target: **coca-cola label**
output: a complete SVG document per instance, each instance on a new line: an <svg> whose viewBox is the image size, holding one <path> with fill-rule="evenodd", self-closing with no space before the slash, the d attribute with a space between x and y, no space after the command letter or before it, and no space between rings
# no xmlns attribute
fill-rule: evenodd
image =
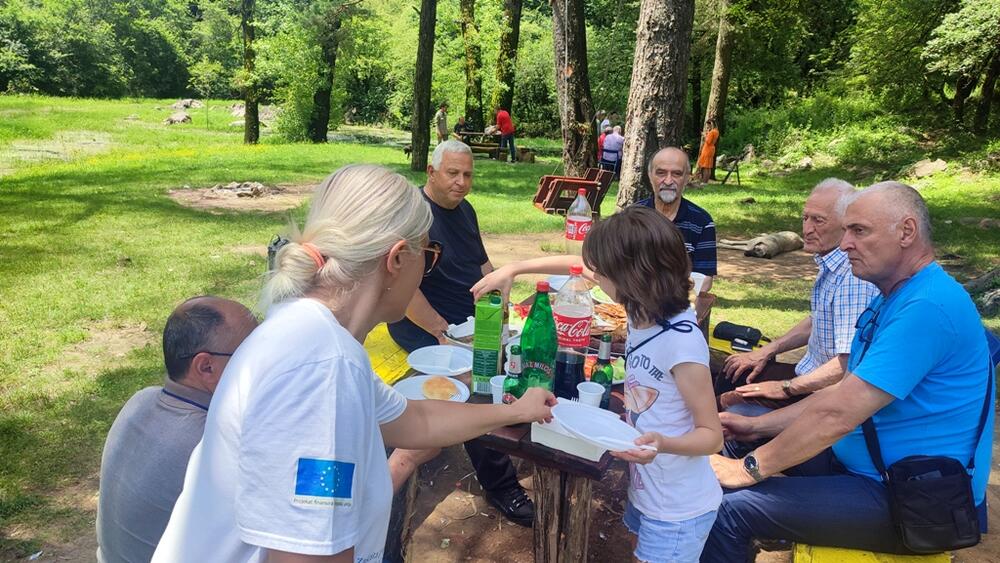
<svg viewBox="0 0 1000 563"><path fill-rule="evenodd" d="M593 223L592 219L584 219L580 220L569 218L567 218L565 225L566 229L565 234L565 238L569 240L582 241L584 240Z"/></svg>
<svg viewBox="0 0 1000 563"><path fill-rule="evenodd" d="M569 317L554 313L554 317L556 325L558 344L562 346L577 347L588 346L590 337L591 321L591 317Z"/></svg>

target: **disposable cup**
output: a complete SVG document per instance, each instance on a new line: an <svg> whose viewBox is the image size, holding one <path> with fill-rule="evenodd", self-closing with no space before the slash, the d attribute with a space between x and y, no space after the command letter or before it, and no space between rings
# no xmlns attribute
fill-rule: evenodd
<svg viewBox="0 0 1000 563"><path fill-rule="evenodd" d="M500 404L502 400L505 377L504 375L498 375L490 378L490 382L492 395L492 402L495 404Z"/></svg>
<svg viewBox="0 0 1000 563"><path fill-rule="evenodd" d="M577 386L577 390L579 394L579 402L585 404L599 408L604 391L604 387L596 382L585 381L578 384Z"/></svg>

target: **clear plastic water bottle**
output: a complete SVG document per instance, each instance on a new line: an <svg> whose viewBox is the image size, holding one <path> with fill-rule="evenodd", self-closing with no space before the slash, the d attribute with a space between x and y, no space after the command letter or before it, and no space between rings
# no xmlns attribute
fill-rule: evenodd
<svg viewBox="0 0 1000 563"><path fill-rule="evenodd" d="M590 340L590 332L593 313L593 301L588 287L582 276L583 266L578 264L571 267L570 278L557 293L553 307L553 315L555 320L558 346L556 357L554 392L558 397L576 398L577 393L576 385L584 380L583 368Z"/></svg>
<svg viewBox="0 0 1000 563"><path fill-rule="evenodd" d="M576 198L567 211L565 227L566 254L581 255L583 242L593 223L593 216L592 209L586 197L588 191L584 188L580 188Z"/></svg>

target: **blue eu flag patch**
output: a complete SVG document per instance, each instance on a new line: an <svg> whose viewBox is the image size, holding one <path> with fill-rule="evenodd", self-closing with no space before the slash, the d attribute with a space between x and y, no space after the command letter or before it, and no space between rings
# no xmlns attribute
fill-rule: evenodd
<svg viewBox="0 0 1000 563"><path fill-rule="evenodd" d="M353 463L330 460L306 458L299 458L295 486L295 495L303 496L351 499L355 464Z"/></svg>

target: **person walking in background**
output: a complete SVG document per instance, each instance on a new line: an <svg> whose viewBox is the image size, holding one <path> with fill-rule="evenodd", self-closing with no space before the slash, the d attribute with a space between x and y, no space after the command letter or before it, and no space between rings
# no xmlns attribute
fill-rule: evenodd
<svg viewBox="0 0 1000 563"><path fill-rule="evenodd" d="M496 115L496 126L501 135L500 146L501 151L505 146L509 147L510 162L512 163L517 161L514 139L515 128L509 112L503 108L498 108Z"/></svg>
<svg viewBox="0 0 1000 563"><path fill-rule="evenodd" d="M604 143L608 135L610 135L613 130L609 127L602 130L597 140L598 148L597 157L599 161L603 153Z"/></svg>
<svg viewBox="0 0 1000 563"><path fill-rule="evenodd" d="M701 183L707 183L710 179L714 178L714 174L716 150L719 138L719 131L713 118L706 122L706 131L697 163L698 172L697 174Z"/></svg>
<svg viewBox="0 0 1000 563"><path fill-rule="evenodd" d="M434 117L437 135L437 142L440 143L448 139L449 131L447 121L447 115L448 103L442 103L439 108Z"/></svg>

